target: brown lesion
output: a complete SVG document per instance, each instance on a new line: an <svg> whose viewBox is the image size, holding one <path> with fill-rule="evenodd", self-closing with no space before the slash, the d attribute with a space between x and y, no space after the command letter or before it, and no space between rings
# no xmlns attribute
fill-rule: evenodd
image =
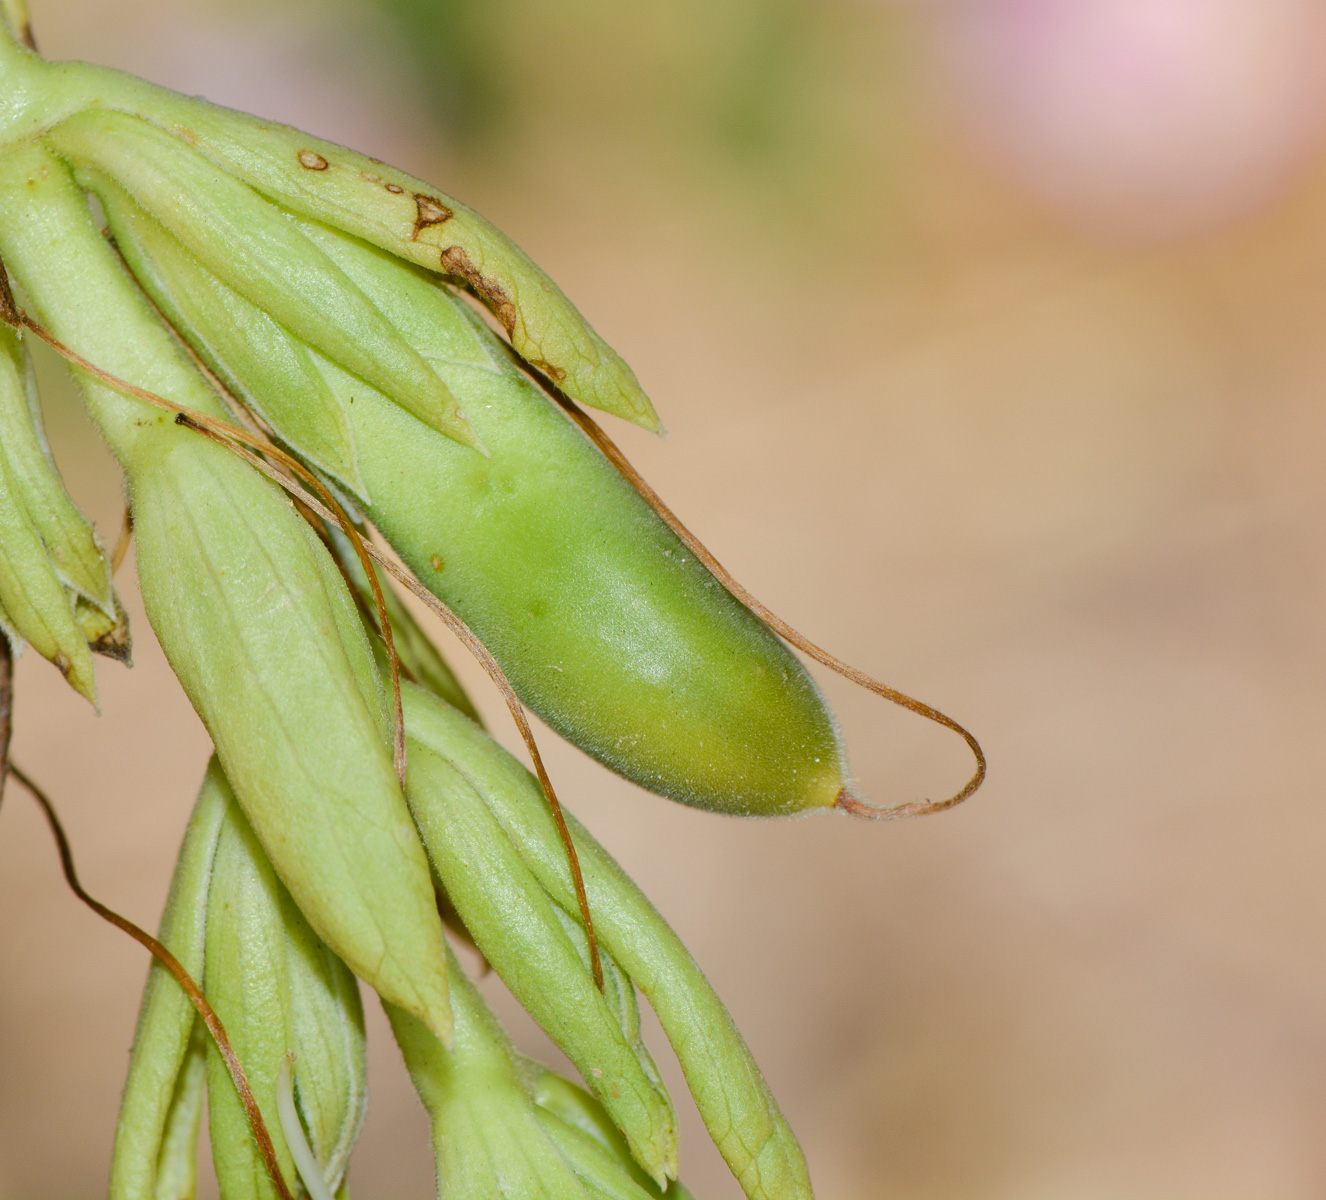
<svg viewBox="0 0 1326 1200"><path fill-rule="evenodd" d="M108 657L127 666L132 666L132 639L128 624L122 621L107 633L88 644L92 652Z"/></svg>
<svg viewBox="0 0 1326 1200"><path fill-rule="evenodd" d="M444 223L453 217L453 211L439 200L422 193L414 193L417 212L412 239L417 239L424 229Z"/></svg>
<svg viewBox="0 0 1326 1200"><path fill-rule="evenodd" d="M444 248L440 253L441 268L447 274L461 279L485 304L497 318L510 336L514 331L517 315L516 307L499 284L484 277L474 265L464 248L458 245Z"/></svg>
<svg viewBox="0 0 1326 1200"><path fill-rule="evenodd" d="M300 165L308 170L317 171L326 171L329 166L328 160L317 152L310 150L300 150L297 156Z"/></svg>
<svg viewBox="0 0 1326 1200"><path fill-rule="evenodd" d="M399 195L404 193L404 188L397 184L393 183L388 183L384 185L387 192L394 194Z"/></svg>
<svg viewBox="0 0 1326 1200"><path fill-rule="evenodd" d="M565 380L567 374L565 370L540 359L530 359L530 365L547 376L555 382L559 384Z"/></svg>

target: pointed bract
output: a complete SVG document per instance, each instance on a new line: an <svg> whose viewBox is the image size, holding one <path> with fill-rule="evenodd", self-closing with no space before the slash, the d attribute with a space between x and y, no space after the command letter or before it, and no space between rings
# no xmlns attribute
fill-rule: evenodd
<svg viewBox="0 0 1326 1200"><path fill-rule="evenodd" d="M179 332L194 346L233 393L262 417L282 439L304 459L327 472L367 500L357 467L353 434L340 401L327 387L302 343L275 320L207 270L177 239L109 179L98 179L97 188L116 244L140 283Z"/></svg>
<svg viewBox="0 0 1326 1200"><path fill-rule="evenodd" d="M109 1195L110 1200L191 1200L206 1043L202 1026L187 995L164 967L153 959L139 1012L138 1024L116 1131ZM203 984L207 898L217 840L227 809L229 789L215 760L209 766L186 831L159 930L159 938L196 982Z"/></svg>
<svg viewBox="0 0 1326 1200"><path fill-rule="evenodd" d="M466 445L477 444L451 392L353 284L270 203L182 142L148 123L120 113L96 111L76 114L51 131L47 140L63 158L109 177L155 218L213 273L303 339L380 389L420 419ZM94 188L99 176L92 172L83 182Z"/></svg>
<svg viewBox="0 0 1326 1200"><path fill-rule="evenodd" d="M207 995L227 1030L263 1115L285 1178L294 1179L294 1162L278 1121L278 1083L288 1055L294 1053L293 1069L300 1110L320 1171L333 1189L339 1184L363 1117L366 1069L362 1012L353 978L317 938L281 884L238 807L231 801L218 840L208 898L206 944ZM217 1176L225 1200L270 1200L276 1193L253 1141L248 1118L214 1047L208 1053L209 1128Z"/></svg>
<svg viewBox="0 0 1326 1200"><path fill-rule="evenodd" d="M285 207L366 240L396 256L453 279L472 290L506 329L517 353L574 399L658 432L660 419L629 366L591 327L552 280L508 237L465 205L393 167L286 126L179 95L112 72L101 72L98 85L108 105L141 113L228 172Z"/></svg>
<svg viewBox="0 0 1326 1200"><path fill-rule="evenodd" d="M717 1146L750 1200L809 1200L812 1194L803 1154L725 1007L674 932L605 850L567 813L579 855L598 938L652 1005L676 1054L699 1111ZM403 691L410 737L453 763L473 782L534 875L566 913L579 912L564 851L539 784L512 756L461 714L416 688Z"/></svg>
<svg viewBox="0 0 1326 1200"><path fill-rule="evenodd" d="M111 616L115 612L108 559L91 526L70 498L51 459L42 427L34 377L24 342L12 328L0 324L0 448L9 471L9 477L60 578Z"/></svg>
<svg viewBox="0 0 1326 1200"><path fill-rule="evenodd" d="M677 1128L671 1103L648 1056L638 1054L638 1024L629 1036L612 1007L596 989L588 967L548 897L505 834L469 778L422 743L411 742L406 794L435 868L449 898L481 952L525 1008L574 1063L624 1133L638 1161L660 1184L677 1174Z"/></svg>

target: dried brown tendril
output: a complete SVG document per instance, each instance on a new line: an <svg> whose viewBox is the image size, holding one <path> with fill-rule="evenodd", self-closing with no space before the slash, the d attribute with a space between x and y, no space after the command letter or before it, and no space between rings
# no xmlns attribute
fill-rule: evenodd
<svg viewBox="0 0 1326 1200"><path fill-rule="evenodd" d="M777 635L824 666L890 702L953 731L965 741L976 761L976 770L959 792L943 800L905 802L883 807L868 804L844 788L837 797L835 806L854 816L876 820L895 820L927 815L954 807L970 797L982 785L987 771L985 755L978 741L968 730L942 712L879 681L822 649L769 609L732 576L713 555L678 518L600 426L589 414L541 373L525 365L528 371L687 547L734 598Z"/></svg>
<svg viewBox="0 0 1326 1200"><path fill-rule="evenodd" d="M65 880L76 896L96 914L147 948L182 988L209 1032L228 1070L246 1114L258 1151L280 1200L294 1200L280 1170L272 1140L242 1066L222 1023L198 985L166 946L135 923L92 897L82 886L76 871L70 842L52 803L41 788L15 763L7 761L8 775L27 790L42 809L57 844Z"/></svg>

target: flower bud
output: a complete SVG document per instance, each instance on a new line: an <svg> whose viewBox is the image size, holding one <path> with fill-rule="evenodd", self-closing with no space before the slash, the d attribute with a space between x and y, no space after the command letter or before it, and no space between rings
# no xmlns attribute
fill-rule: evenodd
<svg viewBox="0 0 1326 1200"><path fill-rule="evenodd" d="M520 1064L506 1036L476 990L451 957L450 974L454 982L455 1042L450 1053L417 1021L390 1004L384 1006L411 1077L432 1122L438 1197L448 1200L598 1200L580 1181L571 1165L545 1133L523 1080Z"/></svg>
<svg viewBox="0 0 1326 1200"><path fill-rule="evenodd" d="M714 1142L751 1200L809 1200L812 1193L802 1152L731 1018L682 942L606 851L567 813L600 943L650 1002L673 1048L700 1113ZM401 692L410 739L449 761L471 783L550 898L569 915L579 911L564 851L539 784L525 768L471 721L415 687Z"/></svg>
<svg viewBox="0 0 1326 1200"><path fill-rule="evenodd" d="M445 892L481 952L525 1008L573 1062L624 1134L636 1159L662 1187L677 1171L677 1128L671 1102L639 1037L638 1012L623 998L632 985L605 963L605 981L611 977L613 1006L596 988L589 967L568 931L569 918L564 921L472 784L453 764L417 741L410 743L407 797Z"/></svg>
<svg viewBox="0 0 1326 1200"><path fill-rule="evenodd" d="M72 686L96 706L96 687L89 647L74 619L73 607L25 507L4 458L0 454L0 622L8 635L28 641L38 653L54 663Z"/></svg>
<svg viewBox="0 0 1326 1200"><path fill-rule="evenodd" d="M449 1022L440 930L426 859L395 777L385 707L367 643L346 588L322 544L276 489L226 451L195 437L137 460L130 472L141 587L152 624L174 670L214 738L220 758L264 847L313 927L361 977L446 1037Z"/></svg>
<svg viewBox="0 0 1326 1200"><path fill-rule="evenodd" d="M293 1160L278 1120L277 1092L283 1066L292 1053L297 1114L323 1180L332 1192L338 1187L364 1115L366 1062L362 1011L354 977L315 935L279 880L234 800L230 801L218 837L207 902L205 987L210 1001L226 1028L266 1122L284 1175L293 1180ZM208 1050L209 1129L217 1177L226 1200L273 1196L272 1184L254 1144L248 1118L217 1050Z"/></svg>
<svg viewBox="0 0 1326 1200"><path fill-rule="evenodd" d="M14 329L0 324L0 443L10 480L38 534L61 581L98 606L106 615L115 615L109 562L90 524L73 504L53 463L44 436L34 374L22 339Z"/></svg>
<svg viewBox="0 0 1326 1200"><path fill-rule="evenodd" d="M205 355L209 366L243 402L264 418L277 434L313 465L324 470L361 495L365 495L356 462L353 435L339 398L331 392L311 360L309 351L270 317L209 271L121 188L102 175L91 175L117 246L140 283L179 332Z"/></svg>
<svg viewBox="0 0 1326 1200"><path fill-rule="evenodd" d="M534 1062L526 1060L523 1065L529 1089L545 1132L571 1164L576 1173L600 1196L615 1200L689 1200L691 1193L677 1180L672 1180L664 1190L641 1169L632 1157L625 1141L600 1103L581 1088Z"/></svg>
<svg viewBox="0 0 1326 1200"><path fill-rule="evenodd" d="M192 1200L207 1036L188 997L173 977L154 959L148 975L116 1131L109 1195L111 1200ZM160 939L195 981L203 980L207 898L215 850L231 794L215 758L210 764L182 842L159 932Z"/></svg>

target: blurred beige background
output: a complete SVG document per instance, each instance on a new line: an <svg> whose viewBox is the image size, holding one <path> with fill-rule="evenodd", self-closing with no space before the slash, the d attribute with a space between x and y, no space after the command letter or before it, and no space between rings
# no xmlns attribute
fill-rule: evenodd
<svg viewBox="0 0 1326 1200"><path fill-rule="evenodd" d="M558 787L677 926L733 1010L805 1147L822 1200L1305 1199L1326 1194L1326 740L1326 410L1326 190L1321 19L1307 0L935 0L669 0L646 7L598 0L391 0L389 9L298 0L33 0L37 35L51 56L92 58L315 130L433 178L498 222L540 261L638 371L671 429L666 441L619 435L648 476L740 579L816 640L971 725L990 754L990 782L964 809L911 825L872 827L827 815L776 824L716 819L639 793L546 736ZM12 790L0 815L0 1199L53 1200L100 1194L146 957L66 893L50 840L27 799ZM32 654L19 665L15 755L60 801L88 888L143 924L154 925L208 743L153 642L124 572L136 627L135 669L102 665L99 719ZM880 801L953 791L969 765L954 740L829 678L863 791ZM425 1122L373 1005L372 1106L350 1182L362 1200L431 1196ZM51 383L47 400L53 439L76 495L112 540L121 513L117 477L70 395ZM682 1174L699 1197L740 1194L686 1108ZM460 662L495 730L508 729L490 690ZM544 1045L489 981L524 1046Z"/></svg>

